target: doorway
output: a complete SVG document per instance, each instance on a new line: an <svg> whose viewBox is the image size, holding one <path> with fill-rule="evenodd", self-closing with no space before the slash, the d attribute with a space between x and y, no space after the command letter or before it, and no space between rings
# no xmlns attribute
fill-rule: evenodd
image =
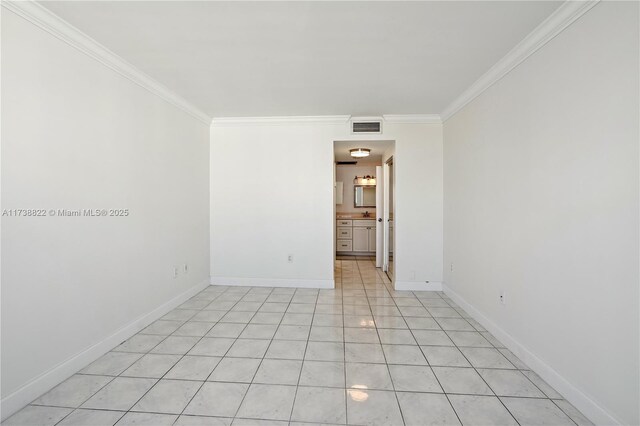
<svg viewBox="0 0 640 426"><path fill-rule="evenodd" d="M389 166L388 160L394 157L395 142L387 140L370 141L334 141L334 249L335 273L336 288L342 282L348 285L385 284L393 282L393 269L388 275L390 238L388 216L387 207L390 199L385 186L387 182L385 171Z"/></svg>

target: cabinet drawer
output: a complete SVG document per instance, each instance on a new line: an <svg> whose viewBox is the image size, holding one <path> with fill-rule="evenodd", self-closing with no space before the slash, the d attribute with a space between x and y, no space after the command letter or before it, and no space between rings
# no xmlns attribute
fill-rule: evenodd
<svg viewBox="0 0 640 426"><path fill-rule="evenodd" d="M352 250L352 241L350 240L337 240L336 245L336 250L339 252L351 252Z"/></svg>
<svg viewBox="0 0 640 426"><path fill-rule="evenodd" d="M351 219L345 220L347 219L341 219L337 220L337 226L352 226L352 221Z"/></svg>
<svg viewBox="0 0 640 426"><path fill-rule="evenodd" d="M337 231L336 233L337 239L351 239L352 237L352 227L337 227Z"/></svg>
<svg viewBox="0 0 640 426"><path fill-rule="evenodd" d="M374 220L353 220L353 226L370 227L374 226L376 225L376 221Z"/></svg>

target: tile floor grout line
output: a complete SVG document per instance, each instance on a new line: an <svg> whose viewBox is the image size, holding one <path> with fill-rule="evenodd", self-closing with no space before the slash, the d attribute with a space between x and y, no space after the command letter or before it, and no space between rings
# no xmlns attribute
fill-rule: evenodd
<svg viewBox="0 0 640 426"><path fill-rule="evenodd" d="M346 360L346 349L345 334L346 330L344 318L344 288L341 288L342 303L341 304L342 334L343 356L343 362L342 364L344 381L345 409L345 423L348 424L349 422L349 408L348 410L350 393L347 387Z"/></svg>
<svg viewBox="0 0 640 426"><path fill-rule="evenodd" d="M580 426L578 422L571 417L564 409L557 404L556 400L551 399L552 403L562 411L572 422L578 426ZM563 398L562 400L564 400Z"/></svg>
<svg viewBox="0 0 640 426"><path fill-rule="evenodd" d="M455 408L455 407L452 403L450 398L440 380L433 369L430 362L427 358L422 349L420 349L428 364L429 368L442 390L444 395L457 418L460 424L464 425L459 413ZM426 306L420 302L427 311L429 313L430 313ZM411 330L412 336L413 334L413 330ZM455 345L455 342L451 342Z"/></svg>
<svg viewBox="0 0 640 426"><path fill-rule="evenodd" d="M95 394L99 392L117 377L111 377L111 379L101 387L94 393L93 393L81 402L77 407L73 407L72 411L65 416L54 424L56 425L62 422L67 418L77 411L81 409L81 406L94 396ZM30 405L39 405L37 404L33 404L33 400ZM126 412L117 420L119 421L121 417L126 414ZM74 376L79 373L76 373L69 378ZM62 408L71 408L69 407L59 407ZM67 382L65 381L61 383ZM56 385L56 387L58 386L60 385ZM56 388L54 387L52 390ZM109 376L104 376L107 377Z"/></svg>
<svg viewBox="0 0 640 426"><path fill-rule="evenodd" d="M490 385L486 380L478 371L475 365L471 361L461 348L485 348L485 347L462 346L458 346L458 344L452 339L450 335L447 330L442 329L458 350L460 353L475 372L493 393L495 395L491 395L491 397L495 397L516 422L520 425L520 423L509 409L504 403L501 398ZM501 369L499 370L512 371L517 371L521 374L528 379L526 375L522 374L521 371L514 366L515 370L513 369ZM492 347L486 347L487 349L491 349L498 350L493 344L493 343L485 339ZM548 396L538 388L534 383L529 380L543 395ZM453 404L451 404L454 410L457 413ZM507 360L511 366L513 364L507 359ZM476 331L474 332L480 334L480 332ZM462 315L461 318L466 320ZM468 366L464 368L469 368ZM482 396L481 394L477 396ZM539 399L544 399L543 397Z"/></svg>
<svg viewBox="0 0 640 426"><path fill-rule="evenodd" d="M300 368L300 371L298 375L298 379L291 408L288 422L290 423L292 418L296 402L299 385L300 380L304 366L306 355L307 350L309 345L309 340L313 323L315 316L315 311L316 311L318 295L316 295L316 302L314 305L311 321L311 325L309 327L309 331L305 345L305 350L303 354L303 357Z"/></svg>
<svg viewBox="0 0 640 426"><path fill-rule="evenodd" d="M458 413L452 403L449 397L440 380L433 370L432 366L430 362L422 350L420 346L419 347L421 352L426 361L429 368L435 379L442 390L442 392L447 400L451 409L455 415L461 425L464 425ZM424 309L431 315L431 314L425 305L416 297ZM410 332L418 344L412 329ZM438 324L441 327L435 318L434 319ZM415 297L415 292L412 292L414 295ZM452 343L456 343L452 341Z"/></svg>
<svg viewBox="0 0 640 426"><path fill-rule="evenodd" d="M220 358L220 360L212 370L207 376L200 386L187 403L184 407L174 423L175 424L184 413L184 412L191 403L195 397L201 390L208 381L211 376L238 340L240 335L244 332L252 318L256 315L260 307L262 307L268 298L273 292L273 288L271 288L265 300L255 312L249 320L238 334L238 338L235 338L233 343L229 346L225 352ZM232 312L232 309L251 291L251 287L247 292L245 292L242 296L226 313ZM230 290L229 286L222 294L226 293ZM245 393L245 397L249 389L248 387ZM206 334L204 335L201 340L205 338ZM220 323L218 321L216 324ZM240 406L238 406L239 411ZM225 317L223 316L221 319Z"/></svg>
<svg viewBox="0 0 640 426"><path fill-rule="evenodd" d="M121 377L121 374L129 368L147 354L152 353L150 352L163 342L168 339L168 337L172 335L170 334L166 336L161 340L147 352L127 367L121 373L116 376L103 376L106 377L111 377L111 380L110 380L103 386L95 392L94 392L87 398L70 412L69 414L56 423L55 422L56 425L64 421L65 419L76 411L80 409L81 409L82 405L84 404L90 399L103 389L109 384L113 382L116 378ZM129 338L119 344L116 348L127 341L134 337L134 336L139 335L140 331ZM130 411L128 410L127 410L123 412L125 413L115 422L117 423ZM149 326L154 323L157 321L163 320L161 319L168 314L168 313L162 317L155 321L150 324L149 325ZM190 300L194 297L201 293L198 293L191 298L188 300ZM80 374L82 373L78 372L73 374L75 375ZM113 352L115 351L111 350L106 353ZM190 320L186 320L183 324L189 321ZM139 400L134 403L135 406ZM151 387L153 388L157 382ZM192 317L196 315L197 313L192 316ZM203 308L201 310L205 308L203 306ZM215 299L216 298L212 299L215 300ZM184 304L185 303L187 302L182 303ZM205 305L208 306L208 305L209 304ZM30 403L33 404L33 403L34 402ZM130 407L133 408L133 407L134 406ZM174 310L170 311L171 312ZM141 330L142 331L145 329Z"/></svg>
<svg viewBox="0 0 640 426"><path fill-rule="evenodd" d="M178 415L173 423L174 424L178 421L180 417L188 406L192 401L195 396L202 388L207 381L207 380L221 361L223 357L221 357L220 360L209 374L201 384L196 391L192 396ZM175 367L197 344L201 342L216 324L218 324L218 320L209 330L209 331L202 336L171 368L167 370L163 377ZM208 304L205 307L208 306L219 298L224 294L228 292L230 288L226 288L225 290L218 295ZM231 309L237 305L242 299L241 297L227 312L231 312ZM138 400L131 408L135 407L135 405L141 400ZM200 312L204 311L204 307L203 308ZM161 378L156 384L160 382ZM232 344L227 351L231 348Z"/></svg>
<svg viewBox="0 0 640 426"><path fill-rule="evenodd" d="M297 288L292 293L286 308L270 341L266 348L262 358L249 384L247 389L242 398L234 416L233 415L233 419L237 418L238 415L246 397L250 390L256 375L262 364L266 355L274 340L279 328L283 321L295 295L297 291ZM266 303L267 297L261 307ZM273 294L273 289L270 293L270 295Z"/></svg>
<svg viewBox="0 0 640 426"><path fill-rule="evenodd" d="M401 407L393 378L386 356L380 335L377 325L378 325L375 319L372 314L372 318L374 318L374 324L376 332L379 342L383 357L385 361L386 370L389 377L396 402L403 424L406 425L406 422L404 418L404 414ZM369 309L371 309L370 303L368 300L369 305Z"/></svg>
<svg viewBox="0 0 640 426"><path fill-rule="evenodd" d="M496 392L486 380L474 365L465 353L461 349L460 352L467 361L471 366L476 373L493 393L493 396L498 399L501 404L518 424L520 423L502 400L503 397L510 397L508 396L499 396ZM546 398L535 398L538 399L543 399L552 400L540 389L524 374L520 370L516 369L501 369L507 371L517 371L541 393ZM576 422L568 416L567 417L574 423ZM498 350L493 345L492 344L492 349ZM459 347L456 345L457 349Z"/></svg>
<svg viewBox="0 0 640 426"><path fill-rule="evenodd" d="M186 409L200 391L211 375L215 370L224 357L235 343L236 339L229 347L225 352L225 355L222 356L216 365L201 384L196 391L185 405L172 424L175 424L183 414ZM196 344L189 349L182 358L171 367L165 374L165 375L174 368L177 364L182 359L199 343L203 340L215 325L215 323L208 332L200 338ZM221 296L229 291L231 287L228 287L215 298L210 302L212 303L216 300ZM242 296L237 302L233 304L231 308L227 312L231 312L231 310L242 300ZM248 292L248 291L243 294L243 298ZM246 328L246 324L243 329L240 333ZM221 320L224 316L220 318ZM216 324L220 323L218 321ZM134 404L132 408L136 405ZM208 307L210 304L207 304ZM136 404L139 402L138 400Z"/></svg>
<svg viewBox="0 0 640 426"><path fill-rule="evenodd" d="M520 423L513 414L504 403L489 384L484 378L483 376L478 373L477 369L473 368L476 373L484 382L494 394L493 396L494 396L507 411L518 425L520 425ZM468 358L464 353L464 352L460 350L460 352L462 355L471 366L474 367L470 360Z"/></svg>
<svg viewBox="0 0 640 426"><path fill-rule="evenodd" d="M181 416L197 417L201 415L191 415L185 414L186 409L209 380L223 359L227 358L232 347L242 340L247 339L268 341L267 347L233 417L226 417L232 422L239 418L240 408L245 404L248 392L254 384L276 385L278 383L257 383L256 378L265 361L267 352L275 341L302 341L294 338L274 339L285 319L289 308L293 303L313 304L310 324L297 327L308 327L297 383L288 387L296 386L288 422L293 422L293 415L300 388L341 389L333 386L315 386L313 382L301 385L302 372L309 347L313 342L330 342L334 340L321 340L324 334L335 340L335 333L326 334L323 330L318 338L311 337L314 330L325 328L335 328L334 321L339 316L341 320L342 342L336 342L343 345L342 357L345 399L345 423L349 421L347 374L347 343L358 344L367 343L368 332L363 335L356 330L373 328L355 326L358 317L372 318L379 345L382 351L384 363L373 363L385 366L403 422L405 413L399 403L399 396L404 393L445 395L447 402L461 423L460 415L451 402L450 395L483 396L460 392L446 392L433 368L440 367L472 370L494 395L485 398L497 398L505 411L519 424L515 416L507 407L503 399L511 399L525 401L549 401L559 415L570 420L572 424L579 424L580 412L570 415L568 411L570 404L561 403L565 399L558 395L543 391L543 381L538 385L534 380L533 372L486 330L478 326L477 322L442 292L406 292L396 291L375 266L373 259L365 258L336 262L334 269L334 289L312 291L314 302L308 303L311 289L289 289L285 292L280 292L281 288L273 287L266 289L248 286L217 286L214 291L209 287L155 321L168 322L161 327L168 328L169 322L177 324L177 328L167 334L144 334L144 329L124 342L136 336L156 336L157 342L148 350L139 352L118 350L119 345L107 352L136 355L140 356L117 375L75 372L76 376L103 376L107 382L80 403L69 406L36 404L34 400L27 406L70 410L56 424L62 423L75 413L88 410L119 413L119 418L113 420L121 424L129 413L139 413L158 414L176 416L173 423L178 423ZM83 405L119 377L140 377L123 375L127 370L146 355L173 355L177 359L166 372L156 380L149 389L126 410L81 408ZM392 347L416 347L441 388L442 392L397 390L391 371L391 366L413 366L414 364L389 364L382 335L391 342L385 345ZM179 414L172 413L137 410L133 408L164 380L169 380L173 382L200 382L200 385ZM531 390L536 389L535 396L498 396L482 374L478 371L512 371L519 377L524 376ZM242 324L241 330L232 338L228 338L232 342L221 357L207 354L189 355L189 351L205 339L215 337L209 335L212 329L220 324ZM187 356L206 358L216 358L220 360L203 381L184 378L167 379L168 373ZM425 347L447 347L455 349L469 366L445 365L450 362L432 363L426 356ZM253 322L270 297L276 293L290 296L283 312L271 312L281 314L277 324L267 316ZM480 367L484 362L474 365L469 357L473 349L488 350L507 360L506 364L498 363L496 367ZM415 333L421 330L440 332L450 340L451 345L419 345ZM265 333L258 333L258 338L251 337L239 338L251 325L264 326L275 326L275 330L270 339L263 337ZM165 345L169 347L167 351L171 352L172 345L180 346L181 340L168 342L170 337L185 338L186 343L194 342L187 351L177 350L173 353L153 353L159 346ZM488 345L477 346L471 339L471 346L461 346L450 336L465 337L465 332L475 336L479 335ZM239 306L242 302L247 302L240 311L245 319L241 322L219 322L227 315ZM220 312L221 317L216 321L201 321L197 313L205 311ZM205 329L199 323L209 323L208 330L199 336L181 335ZM424 322L416 321L417 318L429 318L437 329L424 328ZM407 344L405 340L400 338L407 330L416 344ZM226 310L219 305L215 305L216 301L228 303L233 302ZM321 313L325 316L319 326L315 324L316 318ZM422 308L427 315L415 316L422 313L412 308ZM186 311L196 311L185 320ZM184 332L178 331L188 324L195 324L191 327L186 327ZM201 417L222 418L207 414ZM258 359L242 355L237 358ZM302 322L294 319L292 326ZM320 360L322 364L336 361ZM199 306L206 301L203 307L192 308L193 305ZM239 382L218 381L222 383L237 383ZM172 313L179 319L171 319ZM217 309L206 309L214 305ZM335 313L338 306L340 314ZM260 327L256 327L257 331L262 331ZM346 318L351 321L347 325ZM284 358L268 358L278 360ZM502 365L510 365L504 369Z"/></svg>
<svg viewBox="0 0 640 426"><path fill-rule="evenodd" d="M525 400L558 401L567 401L563 399L551 399L547 397L515 396L503 396L463 393L465 392L442 392L430 391L398 390L395 392L404 393L413 393L437 395L451 395L460 396L483 397L491 397L517 399ZM69 409L73 411L79 410L119 412L126 413L127 411L118 409L104 408L85 408L79 407L75 409L69 406L52 404L48 405L38 404L32 406ZM333 386L301 385L298 387L309 388L320 388L329 390L342 389L345 388ZM175 413L129 410L136 413L149 413L171 415L179 415ZM216 417L226 417L224 416L204 414L182 414L184 415L193 416ZM240 382L217 381L214 383L238 383ZM371 390L390 391L387 389L375 388ZM172 381L186 381L181 379L168 379ZM277 385L292 387L297 385L288 384L286 385Z"/></svg>
<svg viewBox="0 0 640 426"><path fill-rule="evenodd" d="M121 374L125 371L116 376L104 376L107 377L111 377L111 380L106 384L95 392L93 393L86 399L77 407L73 409L73 411L66 416L57 423L63 422L66 418L74 412L80 409L84 403L85 403L99 392L110 383L119 377L121 377ZM124 369L125 370L129 368L144 356L149 353L156 347L168 338L170 334L166 336L146 353L139 358L130 365ZM120 421L129 411L129 410L123 412L123 414L116 422L116 423ZM127 341L134 336L120 343L121 344ZM162 316L161 318L153 322L162 320ZM113 410L119 412L121 410ZM113 352L112 350L106 353ZM184 323L188 322L187 319ZM75 373L78 374L80 373Z"/></svg>

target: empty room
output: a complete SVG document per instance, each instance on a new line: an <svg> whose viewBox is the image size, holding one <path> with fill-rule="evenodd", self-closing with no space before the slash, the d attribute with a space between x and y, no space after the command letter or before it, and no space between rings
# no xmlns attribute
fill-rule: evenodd
<svg viewBox="0 0 640 426"><path fill-rule="evenodd" d="M1 274L0 419L2 426L250 425L527 426L640 425L640 1L128 1L0 1Z"/></svg>

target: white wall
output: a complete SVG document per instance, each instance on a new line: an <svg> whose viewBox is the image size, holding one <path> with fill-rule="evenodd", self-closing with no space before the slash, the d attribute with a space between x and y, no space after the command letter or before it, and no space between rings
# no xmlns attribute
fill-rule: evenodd
<svg viewBox="0 0 640 426"><path fill-rule="evenodd" d="M373 217L377 208L373 207L365 208L354 207L354 180L355 176L364 176L368 175L372 176L376 176L376 165L371 164L369 165L336 165L336 181L343 181L343 204L336 204L336 211L342 213L364 213L365 211L369 211Z"/></svg>
<svg viewBox="0 0 640 426"><path fill-rule="evenodd" d="M324 119L304 121L284 118L272 120L218 120L211 127L211 264L212 284L225 284L333 286L333 232L334 222L333 185L333 141L352 139L346 120L330 122ZM442 280L442 126L438 124L404 124L387 122L379 139L396 140L396 202L397 284L427 289L426 280L439 284ZM288 254L294 255L294 263L287 263Z"/></svg>
<svg viewBox="0 0 640 426"><path fill-rule="evenodd" d="M212 125L211 134L211 274L215 284L258 284L299 285L332 286L333 274L332 232L333 176L333 152L332 135L335 131L332 125L315 126L304 124L280 125L249 125ZM288 263L287 256L294 255L293 263Z"/></svg>
<svg viewBox="0 0 640 426"><path fill-rule="evenodd" d="M443 164L442 125L388 123L385 130L394 135L396 141L393 165L395 176L394 242L394 276L397 289L439 289L443 280ZM425 281L429 281L429 285L425 285Z"/></svg>
<svg viewBox="0 0 640 426"><path fill-rule="evenodd" d="M129 217L2 217L2 416L6 416L85 364L126 337L162 311L164 305L208 281L208 149L208 126L8 10L2 10L2 209L129 208ZM173 266L187 262L190 270L173 279Z"/></svg>
<svg viewBox="0 0 640 426"><path fill-rule="evenodd" d="M639 379L638 238L639 227L638 106L638 3L602 2L445 123L445 282L452 292L468 303L504 337L510 339L521 356L533 363L539 373L596 422L609 425L613 418L624 424L638 424ZM497 299L501 290L506 291L506 305L502 306Z"/></svg>

